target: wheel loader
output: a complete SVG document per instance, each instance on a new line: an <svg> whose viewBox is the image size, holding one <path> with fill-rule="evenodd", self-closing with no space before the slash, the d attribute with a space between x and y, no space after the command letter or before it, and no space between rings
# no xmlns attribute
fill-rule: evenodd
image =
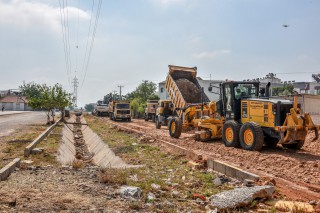
<svg viewBox="0 0 320 213"><path fill-rule="evenodd" d="M273 99L269 98L269 91L270 83L264 88L259 89L259 82L250 82L232 81L222 83L220 88L221 100L212 103L211 117L203 118L198 125L201 130L197 134L197 139L202 141L222 137L225 145L229 147L241 147L246 150L261 150L264 143L270 146L275 146L279 143L284 147L292 149L300 149L303 145L307 134L309 130L315 131L315 141L318 137L319 126L315 125L310 117L309 113L302 113L298 105L298 98L294 95L294 101ZM218 119L212 119L213 117L218 115Z"/></svg>

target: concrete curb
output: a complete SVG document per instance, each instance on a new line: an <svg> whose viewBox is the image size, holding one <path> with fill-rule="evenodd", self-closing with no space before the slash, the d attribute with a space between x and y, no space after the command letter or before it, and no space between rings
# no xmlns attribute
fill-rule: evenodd
<svg viewBox="0 0 320 213"><path fill-rule="evenodd" d="M208 158L207 163L208 168L210 168L216 171L226 175L243 181L243 180L248 179L255 181L258 181L260 177L257 175L246 171L231 165L224 162L217 160L209 159Z"/></svg>
<svg viewBox="0 0 320 213"><path fill-rule="evenodd" d="M0 181L2 181L6 180L9 176L15 169L15 168L20 166L20 158L15 158L14 160L9 163L4 167L0 170Z"/></svg>
<svg viewBox="0 0 320 213"><path fill-rule="evenodd" d="M24 153L24 157L29 157L33 148L46 137L49 135L49 134L56 126L62 119L61 117L59 120L48 128L41 134L31 143L25 148Z"/></svg>

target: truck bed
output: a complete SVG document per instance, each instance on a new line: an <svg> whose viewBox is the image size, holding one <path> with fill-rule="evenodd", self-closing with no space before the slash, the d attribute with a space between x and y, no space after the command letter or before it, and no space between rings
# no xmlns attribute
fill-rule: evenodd
<svg viewBox="0 0 320 213"><path fill-rule="evenodd" d="M167 77L165 86L168 92L171 99L176 107L180 108L184 108L190 104L201 103L203 98L203 102L209 102L208 97L203 92L203 96L201 99L201 87L196 77L196 68L181 67L169 65L169 72Z"/></svg>

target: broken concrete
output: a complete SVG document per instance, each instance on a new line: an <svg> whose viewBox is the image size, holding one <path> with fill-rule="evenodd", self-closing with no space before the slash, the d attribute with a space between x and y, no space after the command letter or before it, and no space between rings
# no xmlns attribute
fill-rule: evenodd
<svg viewBox="0 0 320 213"><path fill-rule="evenodd" d="M222 210L233 209L235 208L249 205L254 199L259 198L270 198L275 190L274 186L253 186L255 187L250 187L238 188L220 193L210 197L210 208L214 209L217 208L218 210Z"/></svg>
<svg viewBox="0 0 320 213"><path fill-rule="evenodd" d="M124 186L120 188L120 195L122 198L129 199L134 199L132 200L140 199L142 191L141 190L139 187L128 186Z"/></svg>

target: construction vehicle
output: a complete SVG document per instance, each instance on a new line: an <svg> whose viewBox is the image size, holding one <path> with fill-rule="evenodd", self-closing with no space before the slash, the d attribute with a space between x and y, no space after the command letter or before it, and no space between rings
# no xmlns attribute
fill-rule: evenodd
<svg viewBox="0 0 320 213"><path fill-rule="evenodd" d="M166 78L165 86L168 92L170 97L173 104L173 111L168 123L169 133L171 137L178 138L180 137L182 130L188 130L197 127L200 120L202 116L209 115L209 106L206 104L201 104L209 101L208 97L204 93L196 77L197 73L197 67L185 67L179 66L169 65L169 72Z"/></svg>
<svg viewBox="0 0 320 213"><path fill-rule="evenodd" d="M274 100L269 98L269 91L270 83L264 88L259 88L260 82L249 82L235 81L225 82L221 84L220 89L221 100L210 102L203 92L199 92L200 87L196 78L196 68L181 67L169 65L169 73L167 76L165 85L174 106L172 115L169 119L168 127L170 136L176 138L180 137L182 129L195 128L199 130L196 134L196 139L203 141L222 138L226 146L231 147L241 147L246 150L261 150L264 143L270 146L276 146L279 142L284 148L299 149L303 146L306 135L309 130L315 131L315 141L318 137L319 126L315 125L307 112L302 114L297 102L297 96L294 97L294 101L284 100ZM180 81L189 82L184 84Z"/></svg>
<svg viewBox="0 0 320 213"><path fill-rule="evenodd" d="M156 111L156 110L158 106L158 100L147 100L147 105L145 109L145 113L144 118L145 116L145 121L152 120L153 122L155 121Z"/></svg>
<svg viewBox="0 0 320 213"><path fill-rule="evenodd" d="M246 150L254 150L258 151L262 149L263 144L271 146L276 146L279 142L284 148L295 149L300 149L303 145L308 131L311 130L315 131L315 141L318 137L319 126L315 125L308 113L302 113L298 105L298 97L294 96L294 101L274 99L269 99L269 91L270 83L264 88L259 89L259 82L252 82L232 81L222 83L220 88L221 98L218 102L212 103L212 109L210 113L210 118L205 118L200 121L198 125L200 129L196 138L200 140L207 140L222 137L224 144L229 147L241 147ZM212 119L214 117L217 119Z"/></svg>
<svg viewBox="0 0 320 213"><path fill-rule="evenodd" d="M109 115L110 119L115 121L118 120L131 121L131 114L130 101L112 101L110 102L109 103Z"/></svg>
<svg viewBox="0 0 320 213"><path fill-rule="evenodd" d="M158 106L156 110L155 123L156 128L160 130L161 126L168 126L168 124L171 118L173 117L174 113L174 109L173 104L171 100L159 100L158 102Z"/></svg>
<svg viewBox="0 0 320 213"><path fill-rule="evenodd" d="M102 116L108 116L109 113L108 108L108 104L104 104L103 101L98 101L94 108L93 113L92 111L93 115Z"/></svg>

